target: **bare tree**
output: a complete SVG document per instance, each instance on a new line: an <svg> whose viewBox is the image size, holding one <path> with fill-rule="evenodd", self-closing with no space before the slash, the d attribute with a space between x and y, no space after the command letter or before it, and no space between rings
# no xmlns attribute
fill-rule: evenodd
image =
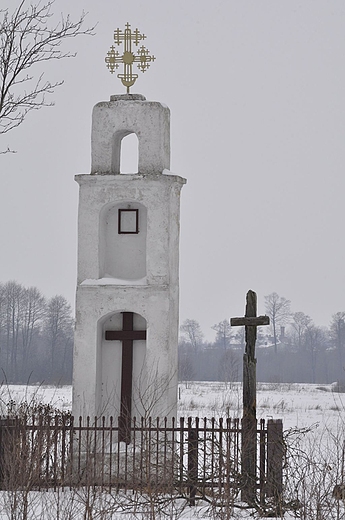
<svg viewBox="0 0 345 520"><path fill-rule="evenodd" d="M289 320L291 315L290 306L291 302L285 298L280 296L275 292L265 296L265 304L266 312L270 318L270 323L272 328L274 341L274 345L275 353L277 353L277 327L280 325L285 325Z"/></svg>
<svg viewBox="0 0 345 520"><path fill-rule="evenodd" d="M51 377L58 376L62 378L64 366L64 361L67 354L66 351L71 344L72 328L73 319L72 318L70 305L64 297L60 295L57 295L49 299L44 322L44 326L47 339L49 343L50 357L50 371ZM57 358L60 362L60 364L57 368ZM60 356L57 355L59 351Z"/></svg>
<svg viewBox="0 0 345 520"><path fill-rule="evenodd" d="M38 325L43 318L46 304L46 300L36 287L32 287L23 289L22 300L22 315L21 324L22 346L22 374L25 374L28 363L32 350L33 337L39 330Z"/></svg>
<svg viewBox="0 0 345 520"><path fill-rule="evenodd" d="M320 327L315 326L311 321L306 328L305 332L305 336L306 350L308 351L310 358L310 362L312 373L312 383L316 383L316 369L317 357L320 352L325 349L326 337L325 331Z"/></svg>
<svg viewBox="0 0 345 520"><path fill-rule="evenodd" d="M336 312L332 317L330 328L330 334L336 348L338 356L339 367L343 370L343 353L345 345L345 312Z"/></svg>
<svg viewBox="0 0 345 520"><path fill-rule="evenodd" d="M1 341L5 327L5 317L6 301L5 286L4 284L0 282L0 355L1 353Z"/></svg>
<svg viewBox="0 0 345 520"><path fill-rule="evenodd" d="M1 18L0 23L0 134L4 134L17 127L23 122L28 112L54 104L46 100L46 95L53 93L56 88L62 84L63 80L52 82L44 78L44 72L40 72L35 66L40 63L76 56L73 52L61 50L61 45L64 40L82 35L92 35L94 27L83 29L86 13L82 13L78 20L72 21L69 16L62 17L56 25L52 20L53 14L52 10L55 0L49 0L45 3L30 4L26 6L26 0L21 0L12 12L9 7L0 11Z"/></svg>
<svg viewBox="0 0 345 520"><path fill-rule="evenodd" d="M33 338L37 339L39 331L39 323L42 319L45 305L45 299L35 287L26 288L15 281L10 281L0 285L0 323L1 365L5 375L11 381L16 382L25 380L28 375L28 363L31 356L34 352Z"/></svg>
<svg viewBox="0 0 345 520"><path fill-rule="evenodd" d="M185 343L181 343L183 344L179 344L178 359L178 371L179 381L184 382L188 389L189 382L194 379L195 373L193 365L194 357L192 352L187 348Z"/></svg>
<svg viewBox="0 0 345 520"><path fill-rule="evenodd" d="M27 288L15 281L0 283L0 365L3 376L7 382L27 382L33 372L36 378L52 381L58 377L59 381L70 381L72 370L73 338L73 322L70 305L63 296L56 296L48 301L35 286Z"/></svg>
<svg viewBox="0 0 345 520"><path fill-rule="evenodd" d="M244 350L245 344L245 328L243 327L239 327L237 332L236 333L234 338L236 343L239 345L240 345L242 351Z"/></svg>
<svg viewBox="0 0 345 520"><path fill-rule="evenodd" d="M305 333L308 326L312 323L312 319L309 316L302 312L297 312L292 315L293 320L291 326L293 330L294 336L294 342L297 347L299 351L305 347Z"/></svg>
<svg viewBox="0 0 345 520"><path fill-rule="evenodd" d="M179 328L182 333L183 337L192 347L195 352L198 347L202 342L203 338L203 334L201 330L200 324L194 319L186 319Z"/></svg>
<svg viewBox="0 0 345 520"><path fill-rule="evenodd" d="M211 327L212 329L216 331L216 336L215 343L219 345L225 350L230 346L231 336L232 338L232 332L229 320L225 319Z"/></svg>
<svg viewBox="0 0 345 520"><path fill-rule="evenodd" d="M225 383L238 381L238 377L240 365L240 359L239 354L232 349L227 349L223 354L220 360L219 365L219 374L220 380L225 382Z"/></svg>
<svg viewBox="0 0 345 520"><path fill-rule="evenodd" d="M5 347L6 351L5 370L7 376L13 381L17 381L18 371L18 359L20 334L21 316L21 299L23 294L24 288L22 285L13 280L8 282L4 286L5 303L4 307L5 335Z"/></svg>

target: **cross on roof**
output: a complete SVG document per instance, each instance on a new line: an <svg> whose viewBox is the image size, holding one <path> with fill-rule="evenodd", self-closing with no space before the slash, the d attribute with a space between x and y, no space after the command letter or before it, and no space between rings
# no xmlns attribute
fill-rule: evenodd
<svg viewBox="0 0 345 520"><path fill-rule="evenodd" d="M119 66L119 64L123 63L124 67L122 74L118 74L117 77L121 79L122 83L127 89L128 94L130 87L134 85L134 84L139 75L133 73L133 64L136 63L140 71L145 72L149 67L151 62L155 61L155 56L149 54L148 48L147 50L143 44L135 54L132 48L132 43L137 47L142 40L146 39L145 35L140 33L138 29L132 31L129 23L127 23L124 32L117 28L114 34L114 41L117 46L124 42L124 48L122 56L112 45L108 52L105 61L110 72L113 73Z"/></svg>

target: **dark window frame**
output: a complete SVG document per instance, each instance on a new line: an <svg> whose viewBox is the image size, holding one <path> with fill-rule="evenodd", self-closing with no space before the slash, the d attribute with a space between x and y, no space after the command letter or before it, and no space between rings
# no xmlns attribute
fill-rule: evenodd
<svg viewBox="0 0 345 520"><path fill-rule="evenodd" d="M139 232L139 210L137 209L131 209L133 208L127 209L119 208L118 211L118 234L138 234ZM129 212L135 213L135 230L131 231L126 231L122 230L121 225L121 219L122 213Z"/></svg>

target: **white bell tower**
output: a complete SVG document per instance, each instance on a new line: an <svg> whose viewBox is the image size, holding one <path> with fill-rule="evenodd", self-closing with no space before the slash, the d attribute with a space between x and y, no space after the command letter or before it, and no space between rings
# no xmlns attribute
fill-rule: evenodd
<svg viewBox="0 0 345 520"><path fill-rule="evenodd" d="M179 293L179 237L180 191L186 180L170 173L170 113L168 108L160 103L148 101L142 95L127 94L111 96L109 102L98 103L93 110L91 143L92 149L91 174L75 175L80 188L78 226L78 277L77 281L73 389L73 416L118 416L125 427L134 416L175 416L177 401L177 360ZM130 133L135 133L138 139L138 173L120 174L121 140Z"/></svg>

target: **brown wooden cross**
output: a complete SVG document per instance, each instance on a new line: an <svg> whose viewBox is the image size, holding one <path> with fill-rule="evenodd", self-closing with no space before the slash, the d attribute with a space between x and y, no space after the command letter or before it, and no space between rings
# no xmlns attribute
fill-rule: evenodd
<svg viewBox="0 0 345 520"><path fill-rule="evenodd" d="M257 327L263 325L269 325L269 316L257 316L257 297L255 292L250 290L247 294L246 299L246 309L244 317L231 318L230 322L231 326L245 326L245 337L246 343L245 352L243 358L243 409L242 432L242 471L245 482L242 491L242 500L249 503L255 501L256 495L256 431L257 427L256 422L256 369L255 346L257 335Z"/></svg>
<svg viewBox="0 0 345 520"><path fill-rule="evenodd" d="M131 419L132 395L133 363L133 341L138 340L146 340L146 330L133 330L133 312L123 312L123 325L121 331L114 330L105 332L105 340L118 340L122 341L122 359L121 382L121 394L119 424L119 440L128 443L129 445L131 437L130 433Z"/></svg>

